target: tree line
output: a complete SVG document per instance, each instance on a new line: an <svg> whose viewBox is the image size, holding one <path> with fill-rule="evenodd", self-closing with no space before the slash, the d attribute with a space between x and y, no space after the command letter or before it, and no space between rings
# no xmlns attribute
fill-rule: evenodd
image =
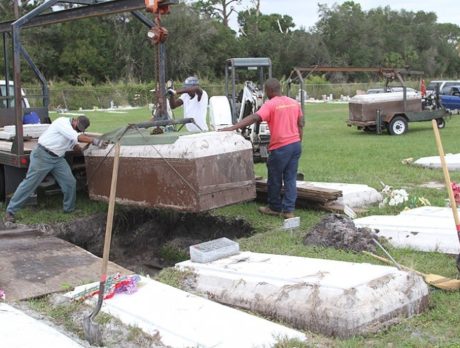
<svg viewBox="0 0 460 348"><path fill-rule="evenodd" d="M222 80L225 60L231 57L270 57L273 64L273 75L279 78L288 76L293 67L317 65L379 67L408 67L415 70L422 70L429 77L458 78L460 69L460 27L455 24L438 24L436 14L432 12L395 11L388 6L364 11L358 3L351 1L331 6L318 4L319 21L311 28L297 27L291 16L275 14L264 14L260 12L260 0L252 1L252 7L243 10L240 0L200 0L171 6L171 13L162 17L162 23L169 33L166 43L167 61L167 77L180 81L192 73L210 81ZM130 14L116 15L82 20L22 30L23 43L36 64L49 81L64 81L74 84L99 84L113 81L138 82L151 82L155 75L155 59L152 45L147 36L148 28ZM0 21L12 20L14 16L13 0L0 0ZM23 14L39 5L40 1L29 2L23 1L19 11ZM229 25L229 16L237 16L238 30L233 30ZM32 81L33 73L24 67L22 77L24 81ZM343 80L361 79L367 76L345 76L339 75L332 78Z"/></svg>

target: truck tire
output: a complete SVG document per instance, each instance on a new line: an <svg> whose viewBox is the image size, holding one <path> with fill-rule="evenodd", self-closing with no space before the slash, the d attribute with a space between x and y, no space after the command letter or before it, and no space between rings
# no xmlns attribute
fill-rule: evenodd
<svg viewBox="0 0 460 348"><path fill-rule="evenodd" d="M436 121L437 121L437 125L438 129L442 129L445 128L446 123L444 119L445 118L437 118Z"/></svg>
<svg viewBox="0 0 460 348"><path fill-rule="evenodd" d="M404 117L400 116L395 116L391 121L388 126L388 130L390 135L401 135L407 132L408 128L408 124L406 119Z"/></svg>

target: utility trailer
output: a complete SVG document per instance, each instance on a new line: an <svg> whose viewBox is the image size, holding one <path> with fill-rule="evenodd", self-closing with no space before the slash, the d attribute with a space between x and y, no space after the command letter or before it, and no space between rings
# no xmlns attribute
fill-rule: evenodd
<svg viewBox="0 0 460 348"><path fill-rule="evenodd" d="M445 127L445 122L444 118L450 113L438 103L435 103L436 107L428 109L424 109L424 102L422 97L419 93L407 91L402 75L423 75L422 71L414 71L406 69L361 67L338 67L314 66L313 67L303 68L297 67L292 71L288 81L288 95L292 81L299 81L302 92L304 89L304 79L314 72L333 73L376 73L386 78L384 90L390 92L354 96L349 103L349 117L347 121L348 126L354 126L367 132L374 132L380 135L385 128L390 135L401 135L407 132L409 122L417 122L430 121L436 118L439 128ZM400 84L401 92L391 92L390 83L397 80ZM301 96L301 103L303 107L305 101L302 93Z"/></svg>
<svg viewBox="0 0 460 348"><path fill-rule="evenodd" d="M417 122L430 121L436 118L439 128L445 128L445 122L444 117L450 114L443 108L432 110L422 110L422 97L417 93L388 92L390 93L369 94L353 96L349 103L349 119L346 125L354 126L365 131L381 133L383 129L387 129L390 135L401 135L408 131L408 122Z"/></svg>

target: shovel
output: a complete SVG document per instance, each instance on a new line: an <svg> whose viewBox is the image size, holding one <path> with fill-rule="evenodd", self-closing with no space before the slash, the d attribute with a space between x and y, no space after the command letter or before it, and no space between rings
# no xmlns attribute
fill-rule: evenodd
<svg viewBox="0 0 460 348"><path fill-rule="evenodd" d="M86 339L91 345L102 346L102 334L97 323L93 322L94 319L99 312L101 308L103 301L107 277L108 259L109 259L112 231L113 219L115 203L118 172L120 149L120 144L118 141L115 145L115 150L109 199L109 203L107 216L105 236L103 250L103 254L99 290L97 305L91 314L83 320L83 327Z"/></svg>
<svg viewBox="0 0 460 348"><path fill-rule="evenodd" d="M460 221L456 204L453 191L449 173L446 163L442 144L438 128L437 121L433 118L432 124L435 136L437 148L439 153L440 160L444 175L445 183L448 193L451 208L453 213L457 234L459 242L460 244ZM456 260L456 266L460 275L460 253Z"/></svg>
<svg viewBox="0 0 460 348"><path fill-rule="evenodd" d="M440 289L453 291L454 290L460 290L460 280L455 279L451 279L440 275L434 274L428 274L420 272L400 264L396 263L395 262L385 258L363 250L363 253L379 260L388 264L394 264L398 269L402 269L408 271L413 272L423 277L426 283Z"/></svg>

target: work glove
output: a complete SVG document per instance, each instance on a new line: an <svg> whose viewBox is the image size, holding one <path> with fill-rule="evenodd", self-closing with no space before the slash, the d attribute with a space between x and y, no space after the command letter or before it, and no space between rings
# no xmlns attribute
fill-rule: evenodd
<svg viewBox="0 0 460 348"><path fill-rule="evenodd" d="M92 143L95 146L102 149L107 147L108 145L108 141L106 141L100 138L93 138Z"/></svg>
<svg viewBox="0 0 460 348"><path fill-rule="evenodd" d="M175 89L169 88L166 93L167 96L171 96L176 95L176 91L174 90Z"/></svg>
<svg viewBox="0 0 460 348"><path fill-rule="evenodd" d="M172 89L174 88L173 83L173 79L172 81L171 79L167 81L166 84L166 88L168 89Z"/></svg>

